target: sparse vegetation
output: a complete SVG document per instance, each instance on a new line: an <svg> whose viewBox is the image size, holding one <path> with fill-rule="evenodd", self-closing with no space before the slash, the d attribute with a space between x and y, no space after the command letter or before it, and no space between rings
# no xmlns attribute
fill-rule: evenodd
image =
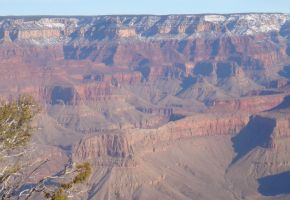
<svg viewBox="0 0 290 200"><path fill-rule="evenodd" d="M14 190L18 187L20 183L16 181L14 182L11 180L16 179L16 174L23 168L24 164L22 163L18 163L18 159L25 154L24 148L26 148L29 141L31 137L32 132L31 121L36 114L40 111L40 107L31 96L22 96L17 99L10 101L1 101L0 104L0 156L1 162L7 164L0 168L0 196L4 199L9 199Z"/></svg>
<svg viewBox="0 0 290 200"><path fill-rule="evenodd" d="M90 163L86 162L81 164L76 165L75 170L72 171L76 172L76 174L73 179L69 182L60 184L60 187L58 188L53 192L48 192L44 191L45 195L46 198L52 200L67 200L68 198L66 194L67 193L69 193L69 190L73 188L74 185L78 184L83 183L90 177L91 173L91 167Z"/></svg>
<svg viewBox="0 0 290 200"><path fill-rule="evenodd" d="M86 162L85 163L77 165L77 167L76 167L79 172L80 173L76 176L75 177L73 181L74 184L82 183L86 180L87 180L91 173L91 167L90 163Z"/></svg>
<svg viewBox="0 0 290 200"><path fill-rule="evenodd" d="M16 100L9 102L4 102L0 103L0 151L1 153L18 148L18 147L25 146L29 140L31 136L32 132L31 133L32 128L30 124L33 117L40 111L40 107L38 106L33 98L29 96L23 96Z"/></svg>
<svg viewBox="0 0 290 200"><path fill-rule="evenodd" d="M68 200L68 198L66 194L64 193L64 189L60 188L58 189L57 190L52 196L50 193L45 193L45 197L48 199L55 200Z"/></svg>
<svg viewBox="0 0 290 200"><path fill-rule="evenodd" d="M2 169L0 167L0 196L2 200L6 200L11 199L17 190L25 182L20 178L21 181L16 181L18 176L19 172L30 165L19 164L15 158L25 155L22 153L25 148L29 147L29 142L34 128L31 126L31 122L35 115L41 111L40 107L31 96L21 96L19 99L7 102L3 101L0 104L0 156L1 162L6 162L10 159L10 164L5 165ZM90 163L86 162L78 165L68 165L63 172L56 176L46 177L41 180L31 189L19 193L26 196L24 199L30 199L34 193L42 193L45 198L52 200L67 200L72 188L77 184L83 183L88 179L91 174L91 167ZM51 188L44 183L50 180L56 182L57 187ZM64 183L58 182L58 180L66 180L71 179L71 181ZM35 171L43 164L47 162L46 160L32 171ZM16 152L16 155L12 154Z"/></svg>

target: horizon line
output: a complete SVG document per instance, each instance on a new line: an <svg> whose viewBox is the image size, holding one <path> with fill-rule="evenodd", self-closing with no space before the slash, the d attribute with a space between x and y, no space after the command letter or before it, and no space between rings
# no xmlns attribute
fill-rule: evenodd
<svg viewBox="0 0 290 200"><path fill-rule="evenodd" d="M0 17L87 17L106 16L177 16L196 15L220 15L230 15L241 14L239 15L246 14L290 14L290 11L289 13L287 12L242 12L224 13L220 13L211 12L207 13L193 13L173 14L103 14L95 15L87 14L82 15L81 13L80 15L70 14L61 15L63 14L34 14L14 15L0 15Z"/></svg>

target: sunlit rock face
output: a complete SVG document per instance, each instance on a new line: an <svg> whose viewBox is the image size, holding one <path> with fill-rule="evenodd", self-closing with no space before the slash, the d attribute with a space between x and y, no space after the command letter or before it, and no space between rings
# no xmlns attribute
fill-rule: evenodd
<svg viewBox="0 0 290 200"><path fill-rule="evenodd" d="M285 187L290 168L289 156L290 140L290 105L289 101L290 57L290 14L247 14L203 15L134 16L56 17L0 17L0 94L2 99L9 100L22 94L29 94L35 97L43 107L42 112L33 123L38 127L32 141L48 156L42 156L40 151L30 158L40 162L48 157L51 161L46 165L50 170L40 170L36 178L60 171L67 159L77 163L88 161L93 165L93 174L88 183L82 187L74 199L250 199L290 199L290 191Z"/></svg>

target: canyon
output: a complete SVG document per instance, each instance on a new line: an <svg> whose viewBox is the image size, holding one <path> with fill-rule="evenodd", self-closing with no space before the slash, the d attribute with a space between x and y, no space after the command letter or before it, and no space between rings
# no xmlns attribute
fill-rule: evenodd
<svg viewBox="0 0 290 200"><path fill-rule="evenodd" d="M247 13L243 14L168 15L164 16L146 15L47 17L49 16L0 17L0 90L1 100L8 101L24 94L32 95L41 105L43 109L32 123L36 128L32 141L36 149L29 158L37 164L49 159L45 166L39 169L36 176L27 182L27 186L42 177L56 174L63 169L68 160L75 163L90 162L93 168L93 173L86 185L81 185L71 199L170 199L235 200L239 199L260 200L274 199L281 200L290 198L289 181L279 177L287 176L290 171L290 86L290 14L272 13Z"/></svg>

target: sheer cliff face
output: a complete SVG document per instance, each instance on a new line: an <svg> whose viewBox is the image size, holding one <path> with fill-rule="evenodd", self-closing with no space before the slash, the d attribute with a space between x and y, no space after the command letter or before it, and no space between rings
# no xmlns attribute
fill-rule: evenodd
<svg viewBox="0 0 290 200"><path fill-rule="evenodd" d="M289 120L290 38L290 14L230 14L223 15L126 16L66 17L0 17L0 97L8 99L24 93L31 94L43 104L43 112L36 121L39 133L34 140L48 146L53 146L59 154L54 161L63 160L66 154L75 162L90 161L94 166L94 175L78 199L102 199L118 195L120 199L212 199L247 199L260 198L262 193L258 192L256 179L290 169L288 149L290 130ZM213 183L212 191L208 191L208 182Z"/></svg>
<svg viewBox="0 0 290 200"><path fill-rule="evenodd" d="M31 45L39 48L44 47L58 46L64 52L58 56L63 59L83 60L87 59L96 62L102 62L108 65L123 65L134 67L144 61L149 61L151 65L172 65L176 63L188 64L189 69L206 60L224 61L233 63L246 68L268 67L274 64L279 60L288 58L287 36L289 15L283 14L234 14L232 15L223 15L145 16L111 16L66 18L2 18L0 22L0 39L5 42L11 42L18 45ZM2 57L9 57L9 53L6 47L2 52ZM20 57L25 57L27 53L19 51Z"/></svg>
<svg viewBox="0 0 290 200"><path fill-rule="evenodd" d="M180 82L180 87L170 93L182 98L191 97L203 102L231 96L237 97L248 95L255 91L267 88L282 88L288 84L289 75L287 69L290 51L289 33L290 15L286 14L232 14L230 15L189 15L149 16L108 16L86 17L66 17L62 18L52 17L1 17L0 22L0 54L2 70L7 83L10 69L6 69L10 63L28 66L30 73L41 73L47 77L47 83L43 83L40 88L34 88L36 94L38 90L52 92L56 81L71 86L76 93L73 104L79 99L98 98L95 91L87 92L91 86L78 85L80 81L95 81L99 83L97 94L108 94L111 86L129 85L143 81L151 82L162 79L172 79ZM20 92L33 89L25 89L23 84L19 84L23 89L18 89ZM24 74L19 74L17 80ZM14 88L20 87L15 84Z"/></svg>

